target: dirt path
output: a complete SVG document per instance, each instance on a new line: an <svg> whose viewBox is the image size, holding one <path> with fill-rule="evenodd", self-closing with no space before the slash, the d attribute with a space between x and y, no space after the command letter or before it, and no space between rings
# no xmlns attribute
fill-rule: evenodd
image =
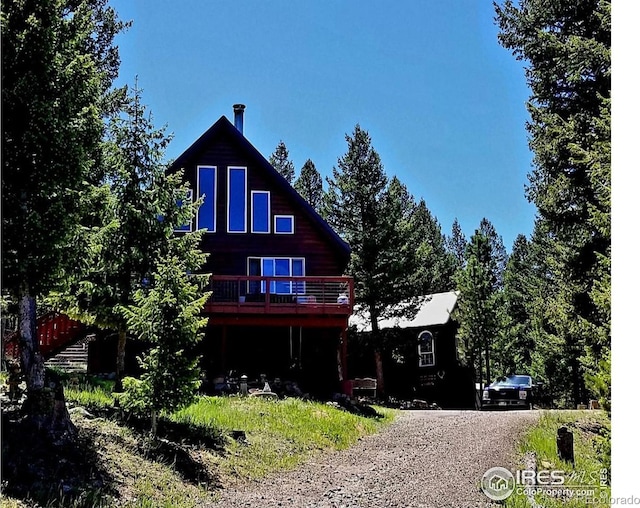
<svg viewBox="0 0 640 508"><path fill-rule="evenodd" d="M537 411L499 412L451 411L410 411L402 414L399 419L381 434L365 438L349 450L325 454L293 471L250 484L241 489L224 491L219 503L211 506L238 507L334 507L338 508L403 507L453 507L457 508L493 506L478 487L484 471L495 466L509 466L513 464L515 440L521 431L538 418Z"/></svg>

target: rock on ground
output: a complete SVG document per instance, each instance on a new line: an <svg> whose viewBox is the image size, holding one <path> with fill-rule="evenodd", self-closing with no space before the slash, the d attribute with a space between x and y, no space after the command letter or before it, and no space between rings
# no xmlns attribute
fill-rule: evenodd
<svg viewBox="0 0 640 508"><path fill-rule="evenodd" d="M223 491L217 504L208 506L241 507L317 507L328 508L413 507L417 508L442 507L462 508L500 506L491 502L480 489L480 480L487 469L497 466L514 467L516 440L519 434L538 419L537 411L497 412L456 411L408 411L402 413L397 420L380 434L365 438L348 450L324 454L292 471L247 484L237 489Z"/></svg>

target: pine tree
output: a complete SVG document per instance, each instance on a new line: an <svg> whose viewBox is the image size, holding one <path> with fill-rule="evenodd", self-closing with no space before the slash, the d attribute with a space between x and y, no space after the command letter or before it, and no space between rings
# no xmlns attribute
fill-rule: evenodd
<svg viewBox="0 0 640 508"><path fill-rule="evenodd" d="M299 194L317 211L320 212L322 208L324 195L322 178L312 161L309 158L303 165L299 176L295 182L294 187Z"/></svg>
<svg viewBox="0 0 640 508"><path fill-rule="evenodd" d="M418 204L411 219L411 230L415 239L415 255L417 259L416 284L417 294L424 295L440 292L451 291L455 284L453 278L456 268L456 260L453 254L447 251L445 237L441 231L440 225L435 217L431 214L423 198Z"/></svg>
<svg viewBox="0 0 640 508"><path fill-rule="evenodd" d="M463 268L465 263L465 255L467 247L467 240L461 228L457 218L453 221L451 236L446 238L445 242L447 249L447 251L453 255L456 262L456 269L458 270Z"/></svg>
<svg viewBox="0 0 640 508"><path fill-rule="evenodd" d="M387 313L393 312L398 304L415 292L411 285L412 271L406 267L413 262L408 244L410 238L407 231L414 204L404 185L396 179L389 183L379 156L372 146L370 135L357 124L352 136L346 135L348 148L346 154L338 160L338 167L333 169L333 178L328 180L329 188L326 199L327 219L334 229L350 244L352 251L349 269L355 280L356 302L370 315L379 391L384 394L384 381L381 356L382 343L378 320Z"/></svg>
<svg viewBox="0 0 640 508"><path fill-rule="evenodd" d="M584 353L584 345L566 338L572 334L565 318L567 311L566 291L569 286L561 280L562 266L558 261L562 257L557 239L546 226L546 221L538 220L535 224L532 238L529 244L528 264L532 275L527 279L528 285L527 305L535 347L532 352L532 373L547 385L547 389L554 402L561 406L573 406L583 381L584 372L579 359Z"/></svg>
<svg viewBox="0 0 640 508"><path fill-rule="evenodd" d="M202 330L208 319L200 314L210 294L200 292L209 278L205 275L188 275L189 265L182 259L172 255L160 261L151 278L150 289L138 289L132 296L133 303L123 309L129 327L138 338L150 344L150 348L139 360L143 372L140 379L125 378L123 382L125 391L119 398L124 408L151 415L151 435L156 438L158 414L164 410L177 411L194 401L200 382L199 359L196 353L196 347L203 335Z"/></svg>
<svg viewBox="0 0 640 508"><path fill-rule="evenodd" d="M597 376L599 366L610 350L610 207L611 177L610 173L611 5L608 0L592 0L545 2L538 0L524 0L515 5L510 1L496 7L500 42L519 59L527 62L526 75L532 94L528 104L531 119L527 124L534 161L527 196L535 203L542 223L553 239L554 269L557 301L553 303L559 313L555 317L557 329L568 351L583 351L583 358L572 367L573 402L584 400L586 396L582 370Z"/></svg>
<svg viewBox="0 0 640 508"><path fill-rule="evenodd" d="M525 235L518 235L515 241L504 272L504 290L503 294L504 312L501 316L504 321L500 327L500 332L493 350L493 358L497 369L505 375L511 373L528 373L541 380L541 372L533 372L532 367L536 344L534 340L533 319L534 312L530 305L536 297L536 284L535 261L531 253L531 247Z"/></svg>
<svg viewBox="0 0 640 508"><path fill-rule="evenodd" d="M504 272L506 268L507 260L507 254L501 236L498 235L493 225L486 217L481 220L479 231L487 238L489 245L489 251L486 259L481 260L491 268L491 282L495 290L502 290Z"/></svg>
<svg viewBox="0 0 640 508"><path fill-rule="evenodd" d="M274 168L291 184L293 183L295 176L295 170L293 162L289 160L289 152L284 142L281 140L278 144L273 154L269 157L269 161Z"/></svg>
<svg viewBox="0 0 640 508"><path fill-rule="evenodd" d="M119 66L117 47L113 46L113 39L124 27L105 0L74 2L62 0L44 0L35 2L2 2L2 102L4 119L2 133L2 279L3 287L19 305L21 346L21 366L27 382L27 411L31 420L40 429L60 435L73 432L61 388L45 391L45 385L55 384L55 379L47 379L36 335L36 301L59 284L65 273L73 271L78 252L75 240L83 212L84 197L96 180L100 143L104 128L102 116L108 106L107 95Z"/></svg>
<svg viewBox="0 0 640 508"><path fill-rule="evenodd" d="M118 335L116 370L117 390L121 388L120 384L124 371L128 323L121 311L131 304L134 293L147 284L159 261L169 255L172 249L180 248L180 254L189 270L194 271L200 267L199 250L191 237L200 238L197 233L181 234L180 241L171 241L173 234L181 225L190 223L195 213L195 204L188 199L189 189L182 181L182 174L166 175L163 160L164 149L170 140L161 129L157 130L141 101L141 91L136 87L126 99L122 114L112 119L108 127L108 136L104 144L104 177L103 184L93 199L97 213L84 238L86 252L79 262L74 276L69 277L64 292L58 296L58 301L72 317L105 329L114 330Z"/></svg>
<svg viewBox="0 0 640 508"><path fill-rule="evenodd" d="M391 178L383 196L382 209L383 216L381 219L384 226L379 233L378 241L385 247L382 260L386 267L386 276L388 283L393 284L394 288L383 313L385 317L391 315L409 315L418 309L415 299L421 295L417 276L419 259L416 250L416 233L414 220L417 209L414 197L409 192L406 186L395 176ZM402 306L397 304L403 302Z"/></svg>
<svg viewBox="0 0 640 508"><path fill-rule="evenodd" d="M460 322L459 335L466 358L468 364L473 366L479 374L478 378L482 381L482 373L484 368L484 379L487 384L492 381L490 352L492 343L498 332L500 323L499 314L501 303L500 299L501 295L495 283L494 274L497 262L492 256L491 240L481 229L477 229L471 239L467 249L465 267L456 275L457 287L460 292L460 299L455 318ZM484 354L484 366L482 361Z"/></svg>

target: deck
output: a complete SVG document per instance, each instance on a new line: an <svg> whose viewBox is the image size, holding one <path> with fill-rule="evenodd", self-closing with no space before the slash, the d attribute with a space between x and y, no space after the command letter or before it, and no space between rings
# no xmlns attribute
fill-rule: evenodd
<svg viewBox="0 0 640 508"><path fill-rule="evenodd" d="M314 317L340 323L353 312L354 290L353 278L341 276L321 277L294 276L289 277L271 276L229 276L213 275L208 289L213 293L204 307L204 313L217 322L238 322L263 317L273 323L292 324L305 322Z"/></svg>

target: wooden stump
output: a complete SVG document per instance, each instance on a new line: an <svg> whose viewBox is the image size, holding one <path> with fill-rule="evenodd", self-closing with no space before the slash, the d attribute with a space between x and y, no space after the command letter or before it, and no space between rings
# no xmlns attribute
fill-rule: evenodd
<svg viewBox="0 0 640 508"><path fill-rule="evenodd" d="M568 430L568 428L563 426L558 429L557 434L557 447L558 455L560 459L574 463L573 433Z"/></svg>

